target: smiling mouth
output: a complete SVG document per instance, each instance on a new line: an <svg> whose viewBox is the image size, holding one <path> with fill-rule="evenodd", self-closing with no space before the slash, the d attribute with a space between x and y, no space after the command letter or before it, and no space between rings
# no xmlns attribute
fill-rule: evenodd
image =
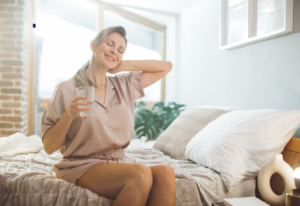
<svg viewBox="0 0 300 206"><path fill-rule="evenodd" d="M114 61L112 58L106 55L105 55L108 60L113 61Z"/></svg>

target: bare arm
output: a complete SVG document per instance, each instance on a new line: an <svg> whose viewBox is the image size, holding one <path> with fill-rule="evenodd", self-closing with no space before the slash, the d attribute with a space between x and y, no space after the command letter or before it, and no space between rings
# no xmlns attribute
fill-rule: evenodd
<svg viewBox="0 0 300 206"><path fill-rule="evenodd" d="M124 71L143 71L143 73L148 72L152 73L165 72L169 72L172 68L172 62L168 61L158 60L123 60L125 61L124 68L121 69Z"/></svg>
<svg viewBox="0 0 300 206"><path fill-rule="evenodd" d="M84 119L87 117L83 116L81 116L76 112L83 111L87 111L87 108L80 108L77 106L82 105L86 106L88 102L81 101L77 101L80 99L84 99L84 96L77 96L72 100L70 105L61 117L54 127L53 127L46 132L43 139L44 149L45 150L47 154L51 154L55 151L59 149L62 145L65 139L67 133L74 118Z"/></svg>
<svg viewBox="0 0 300 206"><path fill-rule="evenodd" d="M124 71L142 71L141 74L141 78L143 89L153 84L159 80L165 77L172 69L172 62L168 61L156 60L122 60L121 62L116 68L107 70L109 73L113 74Z"/></svg>
<svg viewBox="0 0 300 206"><path fill-rule="evenodd" d="M45 150L47 154L51 154L55 151L59 149L64 141L65 137L73 119L68 116L67 111L66 111L59 120L55 126L48 130L45 134L43 139L44 149Z"/></svg>

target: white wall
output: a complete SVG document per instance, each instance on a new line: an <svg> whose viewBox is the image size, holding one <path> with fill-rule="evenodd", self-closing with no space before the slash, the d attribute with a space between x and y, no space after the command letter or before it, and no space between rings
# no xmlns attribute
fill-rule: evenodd
<svg viewBox="0 0 300 206"><path fill-rule="evenodd" d="M173 101L177 103L184 104L188 107L195 107L199 105L208 105L233 106L239 109L269 109L292 110L300 110L300 0L295 0L294 11L294 31L286 35L239 48L231 50L219 51L219 29L220 1L202 0L184 12L173 22L169 26L167 32L167 60L173 61L173 70L166 76L166 103Z"/></svg>

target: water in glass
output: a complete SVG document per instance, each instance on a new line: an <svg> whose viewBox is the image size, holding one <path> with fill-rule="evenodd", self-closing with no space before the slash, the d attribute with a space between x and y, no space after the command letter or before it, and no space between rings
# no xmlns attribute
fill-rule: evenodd
<svg viewBox="0 0 300 206"><path fill-rule="evenodd" d="M89 104L85 106L79 106L79 108L87 108L90 110L86 111L81 111L79 112L80 116L90 116L94 115L94 96L95 92L94 87L84 86L82 87L78 87L76 88L76 92L77 96L85 96L86 98L86 100L80 100L78 101L88 102Z"/></svg>

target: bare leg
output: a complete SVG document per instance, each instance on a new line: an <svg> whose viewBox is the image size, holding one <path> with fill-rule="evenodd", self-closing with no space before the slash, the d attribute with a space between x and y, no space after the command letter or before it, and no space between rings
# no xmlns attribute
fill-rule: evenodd
<svg viewBox="0 0 300 206"><path fill-rule="evenodd" d="M152 188L150 192L149 197L147 201L147 206L175 206L176 200L176 182L175 177L174 170L171 166L165 165L156 165L154 166L149 166L152 172L153 176L153 181Z"/></svg>
<svg viewBox="0 0 300 206"><path fill-rule="evenodd" d="M119 206L123 205L138 206L146 205L147 200L152 186L153 176L150 168L144 165L140 164L118 163L102 163L93 167L80 178L78 179L76 184L80 186L88 189L100 195L108 198L115 199L113 206Z"/></svg>

